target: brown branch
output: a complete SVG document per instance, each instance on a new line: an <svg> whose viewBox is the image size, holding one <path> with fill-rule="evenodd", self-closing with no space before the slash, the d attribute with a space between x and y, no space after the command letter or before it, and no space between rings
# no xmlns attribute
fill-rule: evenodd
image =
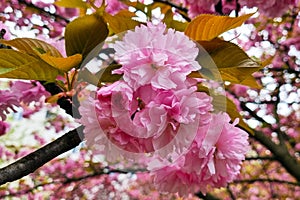
<svg viewBox="0 0 300 200"><path fill-rule="evenodd" d="M80 144L81 140L79 134L82 133L82 126L69 132L54 141L35 151L29 154L9 165L5 167L0 169L0 185L13 181L17 180L33 172L54 158L65 152L74 148Z"/></svg>

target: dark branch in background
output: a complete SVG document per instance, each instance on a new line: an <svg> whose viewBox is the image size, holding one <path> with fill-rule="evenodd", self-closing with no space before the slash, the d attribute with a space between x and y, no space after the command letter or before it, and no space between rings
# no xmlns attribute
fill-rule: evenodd
<svg viewBox="0 0 300 200"><path fill-rule="evenodd" d="M114 169L105 168L103 169L99 169L98 171L94 171L94 172L83 176L77 177L67 178L64 180L55 180L51 182L46 182L39 184L38 184L33 187L26 190L19 191L12 193L1 195L0 194L0 198L17 196L27 194L32 192L36 189L40 187L43 187L49 185L57 185L55 184L67 185L71 183L76 182L82 181L90 178L94 178L98 176L111 174L114 173L125 174L129 173L142 172L146 170L142 169L133 169L135 170L129 169L120 170Z"/></svg>
<svg viewBox="0 0 300 200"><path fill-rule="evenodd" d="M297 158L292 157L286 148L282 148L282 146L280 145L275 144L272 140L263 133L258 131L255 131L254 138L262 144L267 148L273 153L275 159L280 162L283 167L299 182L300 182L300 163L295 159Z"/></svg>
<svg viewBox="0 0 300 200"><path fill-rule="evenodd" d="M154 2L161 3L165 4L177 9L177 10L187 13L188 11L189 10L185 8L180 6L168 1L169 0L154 0Z"/></svg>
<svg viewBox="0 0 300 200"><path fill-rule="evenodd" d="M235 200L236 198L233 193L231 189L229 183L226 188L228 193L232 200Z"/></svg>
<svg viewBox="0 0 300 200"><path fill-rule="evenodd" d="M204 200L222 200L208 193L205 195L203 195L203 194L199 192L200 193L197 193L194 195Z"/></svg>
<svg viewBox="0 0 300 200"><path fill-rule="evenodd" d="M251 179L237 180L232 183L229 184L241 183L250 184L257 182L266 182L273 183L286 184L296 186L300 186L300 183L298 182L293 182L281 180L275 179L267 179L260 178L256 179Z"/></svg>
<svg viewBox="0 0 300 200"><path fill-rule="evenodd" d="M74 148L80 144L81 140L79 136L79 132L81 134L83 126L73 130L67 133L54 141L39 149L20 159L9 165L5 167L0 169L0 185L13 181L17 180L33 172L46 163L50 161L54 158Z"/></svg>
<svg viewBox="0 0 300 200"><path fill-rule="evenodd" d="M239 14L238 14L241 8L240 4L239 4L238 0L235 0L236 6L235 13L235 17L238 17Z"/></svg>
<svg viewBox="0 0 300 200"><path fill-rule="evenodd" d="M166 0L155 0L152 2L162 3L170 6L178 10L179 11L178 13L188 22L192 21L191 20L187 15L188 9L185 8L175 4Z"/></svg>
<svg viewBox="0 0 300 200"><path fill-rule="evenodd" d="M67 23L69 23L69 20L61 16L54 13L49 12L40 7L37 6L30 2L28 2L25 0L18 0L18 3L21 4L22 4L28 7L33 8L37 10L46 16L54 17L56 19L62 20L66 22Z"/></svg>
<svg viewBox="0 0 300 200"><path fill-rule="evenodd" d="M222 7L223 9L222 1L220 0L215 6L215 11L221 15L223 15L223 11Z"/></svg>
<svg viewBox="0 0 300 200"><path fill-rule="evenodd" d="M274 157L299 183L300 181L300 164L295 157L292 156L289 152L285 144L281 141L278 145L275 143L268 137L262 132L254 130L254 136L250 135L251 136L271 151L274 156ZM266 122L263 118L259 116L253 111L247 107L245 102L241 101L240 100L240 105L242 109L246 111L253 117L257 120L271 127L272 127L272 125ZM282 135L283 133L279 130L277 128L278 135ZM233 93L230 94L232 94L237 98ZM243 129L242 127L239 128Z"/></svg>
<svg viewBox="0 0 300 200"><path fill-rule="evenodd" d="M277 161L280 162L283 167L299 182L300 182L300 164L297 160L297 159L290 155L287 148L282 148L282 144L278 145L276 144L268 137L263 133L259 131L254 131L254 135L253 137L262 144L268 149L271 151ZM248 108L245 104L245 102L241 102L241 108L242 108L249 112L250 115L254 117L258 120L264 123L265 123L269 124L266 122L254 112Z"/></svg>
<svg viewBox="0 0 300 200"><path fill-rule="evenodd" d="M260 157L262 156L258 156L256 157L246 157L245 160L250 160L248 161L253 160L264 160L275 161L276 159L272 156L266 156Z"/></svg>

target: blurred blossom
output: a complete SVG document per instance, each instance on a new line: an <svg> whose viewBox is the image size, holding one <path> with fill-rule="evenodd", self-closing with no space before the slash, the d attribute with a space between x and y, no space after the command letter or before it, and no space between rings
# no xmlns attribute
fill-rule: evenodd
<svg viewBox="0 0 300 200"><path fill-rule="evenodd" d="M238 84L235 84L230 87L230 88L234 93L237 97L246 97L248 96L247 91L249 90L249 86L242 85Z"/></svg>
<svg viewBox="0 0 300 200"><path fill-rule="evenodd" d="M119 0L108 0L110 1L105 1L106 3L106 9L105 9L108 13L113 15L117 14L120 10L126 9L129 7L125 4L121 2L123 1ZM102 5L103 1L104 0L95 0L94 2L97 7L100 7Z"/></svg>
<svg viewBox="0 0 300 200"><path fill-rule="evenodd" d="M4 23L0 21L0 27L1 35L4 36L3 39L8 40L10 39L11 35L9 29Z"/></svg>
<svg viewBox="0 0 300 200"><path fill-rule="evenodd" d="M20 106L19 98L15 94L8 90L0 90L0 116L4 121L6 118L6 113L7 115L10 111L15 111L14 106Z"/></svg>
<svg viewBox="0 0 300 200"><path fill-rule="evenodd" d="M215 5L221 0L176 0L180 3L182 3L183 7L189 8L188 9L188 14L190 18L193 18L200 14L206 13L211 14L215 13Z"/></svg>
<svg viewBox="0 0 300 200"><path fill-rule="evenodd" d="M300 143L297 143L295 146L295 150L298 151L300 151Z"/></svg>
<svg viewBox="0 0 300 200"><path fill-rule="evenodd" d="M7 133L9 129L10 125L7 123L1 120L0 121L0 136L1 136Z"/></svg>
<svg viewBox="0 0 300 200"><path fill-rule="evenodd" d="M269 1L261 0L250 0L252 1L246 0L238 0L240 5L242 6L246 6L249 8L256 7L258 8L260 13L269 17L279 17L283 15L290 7L291 6L296 6L297 1L295 0L267 0Z"/></svg>
<svg viewBox="0 0 300 200"><path fill-rule="evenodd" d="M25 106L25 110L28 105L32 102L38 102L40 101L42 97L46 97L50 96L50 93L46 91L44 87L37 81L28 82L20 81L14 81L10 83L10 89L8 90L0 90L0 116L4 121L6 118L6 114L10 112L8 111L12 111L17 112L14 108L14 106L18 107ZM39 109L35 109L36 111Z"/></svg>
<svg viewBox="0 0 300 200"><path fill-rule="evenodd" d="M39 101L42 96L47 97L51 96L50 95L50 93L46 91L44 87L37 81L27 82L19 81L15 81L11 83L11 87L10 88L12 92L18 96L20 101L26 104L27 104L33 101Z"/></svg>
<svg viewBox="0 0 300 200"><path fill-rule="evenodd" d="M56 38L48 38L43 35L39 35L38 38L39 39L45 41L49 44L56 48L59 51L63 57L67 57L66 54L65 45L65 41L64 39Z"/></svg>

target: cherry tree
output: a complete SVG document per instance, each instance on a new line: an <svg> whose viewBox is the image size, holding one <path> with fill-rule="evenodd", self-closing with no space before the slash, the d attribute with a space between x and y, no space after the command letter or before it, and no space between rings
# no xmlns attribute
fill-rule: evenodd
<svg viewBox="0 0 300 200"><path fill-rule="evenodd" d="M274 1L214 0L207 1L182 0L126 1L72 0L46 1L15 0L1 2L0 25L0 76L1 80L0 101L0 135L1 145L0 198L21 197L29 199L193 199L292 199L300 195L300 168L299 155L300 147L299 124L300 118L299 91L299 2L295 0ZM36 38L21 37L19 31L32 33Z"/></svg>

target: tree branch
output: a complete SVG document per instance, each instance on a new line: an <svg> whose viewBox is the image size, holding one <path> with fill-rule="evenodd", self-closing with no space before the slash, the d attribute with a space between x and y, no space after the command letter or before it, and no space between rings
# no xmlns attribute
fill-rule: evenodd
<svg viewBox="0 0 300 200"><path fill-rule="evenodd" d="M80 127L69 132L59 138L39 149L29 154L9 165L5 167L0 169L0 185L13 181L17 180L33 172L57 156L74 148L80 144L81 140L79 135L82 131L83 127L81 125Z"/></svg>
<svg viewBox="0 0 300 200"><path fill-rule="evenodd" d="M276 160L279 161L284 168L299 182L300 182L300 163L293 157L290 154L286 148L282 148L282 146L281 145L277 145L268 137L263 133L258 131L255 131L254 138L257 140L266 147L272 152Z"/></svg>
<svg viewBox="0 0 300 200"><path fill-rule="evenodd" d="M154 2L161 3L168 5L177 9L183 12L187 13L188 11L188 9L175 4L167 0L154 0Z"/></svg>
<svg viewBox="0 0 300 200"><path fill-rule="evenodd" d="M205 195L204 195L200 192L198 193L197 193L194 195L204 200L220 200L220 199L208 193Z"/></svg>
<svg viewBox="0 0 300 200"><path fill-rule="evenodd" d="M18 0L19 4L22 4L28 7L33 8L37 10L43 14L47 16L54 17L56 19L62 20L67 23L69 23L69 20L61 16L54 13L49 12L40 7L37 6L30 2L28 2L25 0Z"/></svg>
<svg viewBox="0 0 300 200"><path fill-rule="evenodd" d="M262 132L258 131L254 131L254 135L253 137L271 151L277 161L280 162L283 167L299 182L300 182L300 164L297 160L297 159L292 156L289 152L285 144L282 143L282 142L278 145L276 144L268 137ZM258 116L255 112L248 108L245 104L245 102L241 102L240 107L250 113L250 115L254 117L254 118L271 127L272 125L268 123L262 118ZM278 134L283 134L280 132L278 132Z"/></svg>
<svg viewBox="0 0 300 200"><path fill-rule="evenodd" d="M264 160L275 161L276 159L272 156L259 156L255 157L246 157L245 160L250 160L248 161L253 160Z"/></svg>
<svg viewBox="0 0 300 200"><path fill-rule="evenodd" d="M191 20L187 15L186 15L188 11L189 10L185 8L175 4L167 0L154 0L154 2L161 3L168 5L178 10L179 14L188 22L192 21Z"/></svg>
<svg viewBox="0 0 300 200"><path fill-rule="evenodd" d="M0 198L8 197L12 197L27 194L33 192L35 189L49 185L55 185L59 184L63 185L67 185L74 182L79 182L90 178L94 178L98 176L111 174L112 173L116 173L123 174L139 172L145 171L145 169L127 169L121 170L115 169L103 168L92 173L77 177L67 178L67 177L63 180L54 180L50 182L46 182L39 184L36 185L28 189L22 190L12 193L1 195L0 194Z"/></svg>
<svg viewBox="0 0 300 200"><path fill-rule="evenodd" d="M270 182L274 183L285 184L297 186L300 186L300 183L296 182L284 181L285 180L271 179L257 178L259 179L251 179L237 180L230 184L240 183L244 183L249 184L257 182Z"/></svg>

